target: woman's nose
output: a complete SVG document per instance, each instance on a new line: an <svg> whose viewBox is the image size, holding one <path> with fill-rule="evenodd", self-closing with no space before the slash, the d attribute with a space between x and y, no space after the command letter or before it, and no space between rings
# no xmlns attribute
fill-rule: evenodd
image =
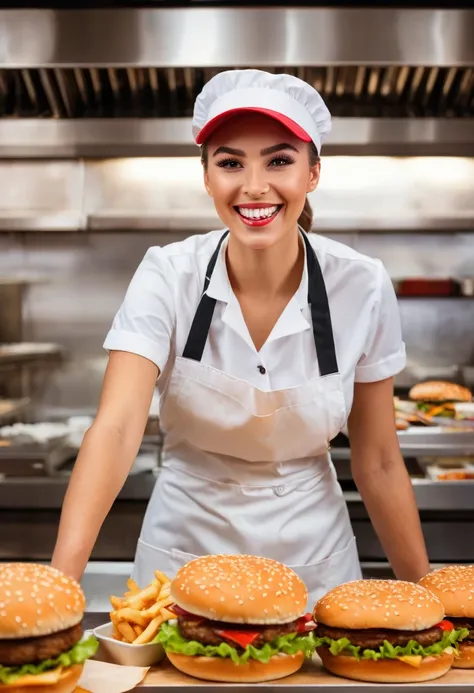
<svg viewBox="0 0 474 693"><path fill-rule="evenodd" d="M243 192L253 198L257 198L267 193L268 193L270 187L264 171L260 170L256 168L248 167L246 173L243 185Z"/></svg>

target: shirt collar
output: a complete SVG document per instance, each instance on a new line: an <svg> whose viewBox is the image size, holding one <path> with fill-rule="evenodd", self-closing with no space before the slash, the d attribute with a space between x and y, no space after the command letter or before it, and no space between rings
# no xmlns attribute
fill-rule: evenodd
<svg viewBox="0 0 474 693"><path fill-rule="evenodd" d="M232 292L230 281L228 276L225 256L228 243L228 238L226 238L222 244L219 253L208 287L205 293L210 297L223 302L228 303Z"/></svg>
<svg viewBox="0 0 474 693"><path fill-rule="evenodd" d="M232 290L228 275L225 256L227 247L228 238L222 244L206 293L210 297L227 304L222 320L243 337L249 344L253 346L237 300ZM303 243L304 253L304 263L303 272L300 284L296 292L288 303L269 336L267 342L309 329L311 325L301 311L308 306L308 276L306 252L306 247Z"/></svg>
<svg viewBox="0 0 474 693"><path fill-rule="evenodd" d="M306 245L307 244L303 243L304 257L304 261L303 272L300 284L293 298L295 298L298 304L301 309L305 308L308 304L308 278L307 255Z"/></svg>
<svg viewBox="0 0 474 693"><path fill-rule="evenodd" d="M206 293L210 297L228 303L232 292L226 264L226 253L228 242L227 237L222 244L219 253ZM307 256L306 246L303 242L304 256L304 263L303 272L300 284L295 294L291 300L295 299L299 307L302 309L308 305L308 279Z"/></svg>

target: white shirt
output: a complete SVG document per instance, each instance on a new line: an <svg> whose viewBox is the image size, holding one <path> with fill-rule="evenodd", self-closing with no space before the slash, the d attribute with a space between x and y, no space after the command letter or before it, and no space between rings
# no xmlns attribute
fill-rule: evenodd
<svg viewBox="0 0 474 693"><path fill-rule="evenodd" d="M405 346L402 340L398 304L391 280L381 262L361 254L338 242L312 233L308 236L318 258L326 286L331 314L339 371L342 377L347 413L352 407L354 382L374 382L393 376L402 370L406 364ZM161 393L175 356L182 354L201 295L207 266L224 229L201 235L194 235L180 242L149 249L134 276L104 344L105 349L136 353L154 362L163 374L158 380L158 389ZM307 302L308 282L306 264L299 288L286 307L261 350L257 352L248 332L239 304L231 288L225 262L226 241L224 242L207 291L217 302L202 362L265 391L284 389L300 385L320 375L312 330L310 308Z"/></svg>

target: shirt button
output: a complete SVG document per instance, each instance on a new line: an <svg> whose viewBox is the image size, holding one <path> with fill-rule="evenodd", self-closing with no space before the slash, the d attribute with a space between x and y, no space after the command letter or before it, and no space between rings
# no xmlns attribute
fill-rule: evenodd
<svg viewBox="0 0 474 693"><path fill-rule="evenodd" d="M263 365L259 365L258 367L259 373L263 375L266 374L266 370L264 366Z"/></svg>

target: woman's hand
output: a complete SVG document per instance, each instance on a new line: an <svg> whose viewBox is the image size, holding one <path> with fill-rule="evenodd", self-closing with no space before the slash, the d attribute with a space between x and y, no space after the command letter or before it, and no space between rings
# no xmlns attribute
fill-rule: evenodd
<svg viewBox="0 0 474 693"><path fill-rule="evenodd" d="M352 474L379 539L397 578L410 581L417 581L430 570L415 496L409 475L400 451L396 429L393 399L393 378L373 383L355 383L354 400L348 426L351 450L351 462Z"/></svg>

